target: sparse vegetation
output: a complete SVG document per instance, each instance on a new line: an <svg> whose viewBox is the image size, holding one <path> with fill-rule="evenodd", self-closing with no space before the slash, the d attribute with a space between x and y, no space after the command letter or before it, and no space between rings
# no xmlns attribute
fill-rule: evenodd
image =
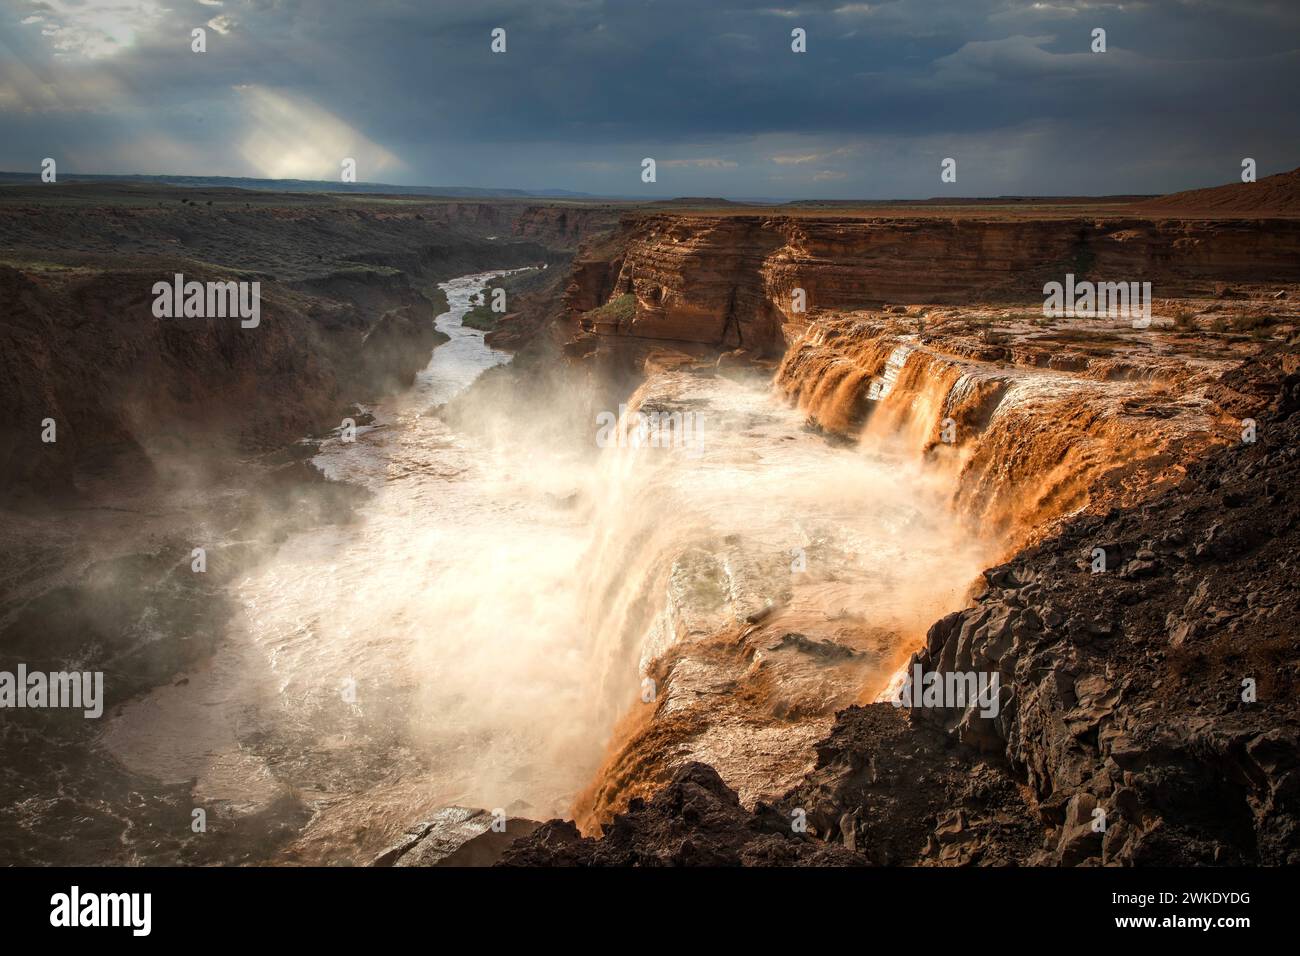
<svg viewBox="0 0 1300 956"><path fill-rule="evenodd" d="M462 320L462 326L484 332L493 330L496 326L498 320L503 313L492 312L490 301L492 286L486 286L471 299L472 308L466 313Z"/></svg>
<svg viewBox="0 0 1300 956"><path fill-rule="evenodd" d="M472 307L463 318L462 323L465 327L485 332L494 330L503 315L514 310L513 301L517 295L523 294L538 286L546 271L537 267L495 279L477 293L471 300ZM492 296L495 289L506 290L507 313L496 312L492 309Z"/></svg>
<svg viewBox="0 0 1300 956"><path fill-rule="evenodd" d="M583 323L610 322L621 324L629 322L634 318L636 309L636 296L630 293L625 293L614 298L600 307L588 311L581 316Z"/></svg>
<svg viewBox="0 0 1300 956"><path fill-rule="evenodd" d="M388 277L402 274L402 270L390 266L362 263L345 263L333 271L333 275L340 277L346 277L366 275L370 274Z"/></svg>
<svg viewBox="0 0 1300 956"><path fill-rule="evenodd" d="M1253 332L1263 329L1272 322L1269 316L1256 314L1244 314L1235 317L1232 322L1233 331L1242 332Z"/></svg>

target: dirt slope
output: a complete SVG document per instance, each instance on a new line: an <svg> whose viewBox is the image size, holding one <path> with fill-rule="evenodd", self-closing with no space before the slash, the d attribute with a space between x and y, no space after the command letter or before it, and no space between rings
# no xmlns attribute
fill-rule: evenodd
<svg viewBox="0 0 1300 956"><path fill-rule="evenodd" d="M1234 183L1222 186L1179 192L1142 203L1142 207L1172 214L1202 212L1223 216L1236 214L1267 217L1300 215L1300 168L1288 172L1269 176L1252 183Z"/></svg>

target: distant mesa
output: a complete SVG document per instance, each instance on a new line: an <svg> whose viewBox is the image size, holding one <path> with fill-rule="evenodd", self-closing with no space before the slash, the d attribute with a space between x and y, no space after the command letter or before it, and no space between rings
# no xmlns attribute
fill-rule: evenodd
<svg viewBox="0 0 1300 956"><path fill-rule="evenodd" d="M679 206L705 206L709 207L739 205L735 201L722 198L710 197L679 197L670 199L656 200L650 205Z"/></svg>
<svg viewBox="0 0 1300 956"><path fill-rule="evenodd" d="M150 174L121 175L105 174L65 174L60 172L59 181L65 183L88 183L125 185L156 184L187 187L228 188L282 192L344 192L370 194L431 196L453 198L519 198L586 199L599 198L592 194L556 189L526 190L520 189L449 186L412 186L378 183L345 183L327 180L269 179L245 177L158 175ZM0 171L0 185L30 185L41 183L38 173Z"/></svg>
<svg viewBox="0 0 1300 956"><path fill-rule="evenodd" d="M213 176L78 174L60 174L60 182L87 187L94 184L111 192L131 193L146 185L199 188L207 190L248 190L283 193L355 193L376 197L395 196L490 200L563 200L629 203L649 208L716 209L768 206L838 211L893 207L981 207L1004 210L1014 207L1082 206L1129 206L1152 212L1171 214L1201 213L1210 216L1288 217L1300 215L1300 168L1247 183L1235 182L1227 185L1184 191L1162 196L1129 194L1094 196L1007 195L983 197L933 197L925 199L820 199L782 200L767 198L676 197L650 200L644 197L602 195L558 189L524 189L457 186L414 186L378 183L343 183L335 181ZM40 186L39 173L0 171L0 186Z"/></svg>
<svg viewBox="0 0 1300 956"><path fill-rule="evenodd" d="M1300 168L1291 171L1262 178L1253 183L1236 183L1175 193L1152 200L1143 205L1166 210L1211 212L1217 215L1238 213L1265 216L1286 216L1300 214Z"/></svg>

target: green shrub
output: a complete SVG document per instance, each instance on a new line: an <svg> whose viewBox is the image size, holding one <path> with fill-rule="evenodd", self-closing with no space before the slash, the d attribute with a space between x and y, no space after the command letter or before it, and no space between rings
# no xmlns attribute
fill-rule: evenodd
<svg viewBox="0 0 1300 956"><path fill-rule="evenodd" d="M631 321L635 315L636 307L636 298L634 294L626 293L616 297L598 308L590 310L582 315L583 320L623 323Z"/></svg>

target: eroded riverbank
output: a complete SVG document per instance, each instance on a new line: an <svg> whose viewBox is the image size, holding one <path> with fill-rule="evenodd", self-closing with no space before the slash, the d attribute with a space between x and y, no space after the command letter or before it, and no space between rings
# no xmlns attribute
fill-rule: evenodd
<svg viewBox="0 0 1300 956"><path fill-rule="evenodd" d="M215 656L180 681L127 704L105 729L104 744L129 770L176 785L187 784L212 823L236 827L278 805L294 806L297 832L274 859L310 863L366 863L414 821L452 803L538 819L575 813L602 820L688 759L708 759L739 782L747 802L779 793L807 771L814 741L828 730L836 710L879 690L936 615L961 603L968 583L996 552L950 519L950 489L917 462L847 447L811 430L762 375L719 376L707 365L656 368L629 402L636 409L669 408L698 418L701 442L690 448L597 447L597 428L583 407L558 402L507 421L485 407L465 431L450 429L435 410L505 357L458 323L482 275L443 284L452 309L437 324L449 336L410 390L376 406L352 443L336 436L323 443L315 462L326 474L370 493L351 519L296 533L229 589L237 610ZM649 704L672 721L656 720L654 765L620 766L621 723Z"/></svg>
<svg viewBox="0 0 1300 956"><path fill-rule="evenodd" d="M214 559L193 606L207 608L158 687L115 709L77 782L51 801L15 801L13 811L42 834L45 859L80 859L49 825L61 815L98 812L96 830L132 862L366 863L446 805L477 807L519 818L573 817L590 833L700 763L712 766L746 809L782 799L823 767L823 749L856 704L872 700L937 619L968 604L971 583L1041 523L1103 500L1130 502L1178 482L1188 461L1229 440L1226 372L1256 345L1202 340L1174 327L1154 339L1026 324L1014 315L919 307L820 318L793 334L784 364L625 342L639 385L632 394L596 385L598 362L556 360L551 376L567 385L498 403L516 385L514 371L485 373L508 359L458 322L484 275L443 283L452 309L436 322L448 339L408 390L360 411L355 442L338 433L304 450L330 479L310 503L292 493L281 503L293 522L250 511L237 522L206 522L181 537L206 543ZM605 447L596 403L700 422L687 447ZM157 650L173 648L174 621L149 603L137 608L128 659L145 682ZM194 579L172 540L158 560L164 593ZM145 490L129 503L152 519L191 520L179 496L148 505ZM823 813L816 826L821 837L847 831ZM100 574L106 593L136 566ZM954 446L939 437L946 417L957 426ZM193 811L204 811L208 831L190 830ZM186 500L218 494L195 481ZM74 747L60 767L87 762ZM486 376L497 390L468 389Z"/></svg>
<svg viewBox="0 0 1300 956"><path fill-rule="evenodd" d="M196 804L208 807L210 819L234 825L284 799L304 809L311 820L281 858L309 862L361 862L397 826L422 807L469 799L492 802L497 771L527 778L539 740L522 733L507 735L501 728L525 728L535 717L531 703L540 685L552 701L564 696L558 680L535 681L526 672L552 655L512 653L501 644L528 610L487 590L494 562L515 566L538 541L559 552L575 521L549 502L546 476L510 469L508 449L478 449L428 413L509 355L484 346L481 333L460 327L459 320L488 274L443 283L451 308L436 324L451 339L438 349L411 389L370 409L372 421L357 428L356 441L325 440L315 461L329 477L364 487L370 496L347 520L290 535L273 556L234 583L229 593L238 610L214 658L176 685L164 687L126 706L105 731L105 745L132 771L176 783L191 780ZM537 799L564 793L562 783L515 788ZM501 681L498 706L484 707L485 679ZM431 662L421 660L431 646L446 651ZM481 720L491 710L500 724ZM511 665L524 669L512 681Z"/></svg>

